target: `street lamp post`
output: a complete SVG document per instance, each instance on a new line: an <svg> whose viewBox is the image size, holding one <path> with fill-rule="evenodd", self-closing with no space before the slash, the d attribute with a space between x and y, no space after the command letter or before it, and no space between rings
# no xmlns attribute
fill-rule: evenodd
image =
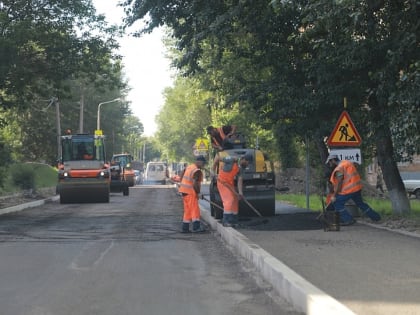
<svg viewBox="0 0 420 315"><path fill-rule="evenodd" d="M104 104L120 101L120 98L115 98L117 99L109 100L111 101L102 102L98 104L97 113L97 130L100 130L100 109L103 104Z"/></svg>

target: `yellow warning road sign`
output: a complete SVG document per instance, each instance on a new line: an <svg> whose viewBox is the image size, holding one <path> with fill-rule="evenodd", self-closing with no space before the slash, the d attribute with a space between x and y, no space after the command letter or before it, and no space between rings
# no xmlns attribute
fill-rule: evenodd
<svg viewBox="0 0 420 315"><path fill-rule="evenodd" d="M203 138L197 138L195 144L194 149L201 151L207 151L209 147L209 141L207 139Z"/></svg>
<svg viewBox="0 0 420 315"><path fill-rule="evenodd" d="M359 146L361 143L361 138L354 125L347 111L343 111L338 120L336 125L327 142L329 146Z"/></svg>

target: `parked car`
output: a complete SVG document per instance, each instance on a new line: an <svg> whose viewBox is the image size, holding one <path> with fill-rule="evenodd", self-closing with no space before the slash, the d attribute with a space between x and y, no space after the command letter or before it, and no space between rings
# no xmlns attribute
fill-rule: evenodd
<svg viewBox="0 0 420 315"><path fill-rule="evenodd" d="M145 170L143 183L146 184L166 184L166 180L168 177L168 172L167 168L166 163L162 162L148 162Z"/></svg>
<svg viewBox="0 0 420 315"><path fill-rule="evenodd" d="M403 180L404 185L406 190L409 195L413 195L418 199L420 199L420 180L410 179L408 180Z"/></svg>

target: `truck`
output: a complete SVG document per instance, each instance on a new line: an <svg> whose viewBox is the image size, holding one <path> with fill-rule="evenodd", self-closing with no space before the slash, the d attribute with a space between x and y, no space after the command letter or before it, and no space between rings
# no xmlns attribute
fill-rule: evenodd
<svg viewBox="0 0 420 315"><path fill-rule="evenodd" d="M253 160L244 171L243 178L243 192L245 200L241 200L239 203L239 216L255 216L261 214L263 216L275 216L275 176L273 164L265 153L259 149L255 148L247 148L246 143L243 136L239 134L235 134L227 139L222 151L218 152L220 158L228 156L237 159L246 155L251 155ZM213 176L210 183L210 201L211 215L217 219L221 219L223 215L223 206L220 194L217 188L217 175L219 171L223 166L222 160L216 168L216 176ZM259 213L257 213L244 201L248 201Z"/></svg>
<svg viewBox="0 0 420 315"><path fill-rule="evenodd" d="M404 185L407 193L408 193L409 196L413 195L418 199L420 199L420 180L412 179L406 179L408 180L403 180Z"/></svg>
<svg viewBox="0 0 420 315"><path fill-rule="evenodd" d="M105 159L104 136L99 132L96 134L72 134L70 130L67 130L65 135L61 137L61 156L58 162L58 178L57 191L60 196L60 203L87 202L101 202L108 203L110 194L110 173L109 164L107 164Z"/></svg>
<svg viewBox="0 0 420 315"><path fill-rule="evenodd" d="M119 154L114 154L111 159L111 163L117 162L120 163L123 169L123 174L124 178L128 183L130 187L134 186L135 184L135 174L133 166L133 157L131 154L127 153L123 153Z"/></svg>

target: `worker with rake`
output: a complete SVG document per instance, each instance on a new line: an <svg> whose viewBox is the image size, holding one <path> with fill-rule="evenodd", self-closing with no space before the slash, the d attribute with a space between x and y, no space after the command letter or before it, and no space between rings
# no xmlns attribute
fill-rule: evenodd
<svg viewBox="0 0 420 315"><path fill-rule="evenodd" d="M252 155L245 155L239 158L238 160L231 156L226 156L222 158L218 155L216 155L212 169L215 174L217 167L220 167L217 177L217 185L223 204L223 216L222 225L228 227L236 227L238 224L239 199L243 198L243 171L253 159ZM235 177L237 180L237 192L235 186Z"/></svg>

